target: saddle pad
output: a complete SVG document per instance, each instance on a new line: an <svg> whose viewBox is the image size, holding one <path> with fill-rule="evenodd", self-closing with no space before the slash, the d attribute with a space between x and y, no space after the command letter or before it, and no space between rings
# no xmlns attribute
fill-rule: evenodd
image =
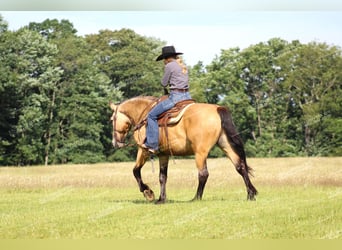
<svg viewBox="0 0 342 250"><path fill-rule="evenodd" d="M179 121L180 120L187 109L195 103L192 103L188 105L175 117L171 117L168 122L167 124L169 125L178 123Z"/></svg>
<svg viewBox="0 0 342 250"><path fill-rule="evenodd" d="M165 120L164 120L165 118L167 119L167 123L166 124L169 125L175 124L179 122L181 119L183 115L188 108L194 104L194 103L195 102L191 103L185 106L176 116L172 116L168 117L167 116L163 117L164 119L162 119L158 120L159 124L159 126L165 126Z"/></svg>

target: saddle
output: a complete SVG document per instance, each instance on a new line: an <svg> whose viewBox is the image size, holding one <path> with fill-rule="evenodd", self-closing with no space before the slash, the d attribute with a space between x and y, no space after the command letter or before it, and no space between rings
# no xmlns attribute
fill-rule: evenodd
<svg viewBox="0 0 342 250"><path fill-rule="evenodd" d="M166 111L158 116L158 125L161 127L169 125L176 124L179 122L187 108L196 102L192 99L188 99L190 100L184 100L177 103L176 103L174 107L167 111Z"/></svg>
<svg viewBox="0 0 342 250"><path fill-rule="evenodd" d="M181 119L184 113L187 109L188 108L196 102L192 99L188 99L190 100L184 100L177 103L176 103L174 107L158 116L158 123L159 127L163 128L164 130L165 135L169 151L171 156L173 156L173 152L172 152L169 139L168 126L171 125L177 124Z"/></svg>
<svg viewBox="0 0 342 250"><path fill-rule="evenodd" d="M195 100L191 99L187 100L184 100L179 102L175 104L175 106L169 110L164 112L158 116L158 123L159 127L163 128L165 134L168 147L171 156L173 156L172 150L171 150L169 138L168 133L168 126L171 125L177 124L181 119L183 115L188 108L195 103ZM140 129L142 127L147 124L147 120L145 117L145 119L135 126L135 131ZM151 105L149 110L153 108L156 104L168 98L168 96L162 96L162 97L157 100L159 101L157 101ZM143 139L142 141L142 142L146 139Z"/></svg>

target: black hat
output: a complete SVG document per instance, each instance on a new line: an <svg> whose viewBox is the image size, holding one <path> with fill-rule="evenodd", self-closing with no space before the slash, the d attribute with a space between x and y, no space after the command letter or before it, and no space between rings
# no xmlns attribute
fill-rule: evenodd
<svg viewBox="0 0 342 250"><path fill-rule="evenodd" d="M165 59L172 56L178 55L182 55L184 53L178 52L177 53L174 47L175 46L166 46L162 48L162 54L157 57L156 61L161 61L159 60Z"/></svg>

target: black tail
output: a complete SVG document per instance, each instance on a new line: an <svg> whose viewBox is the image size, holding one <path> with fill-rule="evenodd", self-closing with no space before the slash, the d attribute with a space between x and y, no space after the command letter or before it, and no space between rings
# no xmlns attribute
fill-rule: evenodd
<svg viewBox="0 0 342 250"><path fill-rule="evenodd" d="M247 165L246 160L246 156L244 148L243 142L235 126L230 112L227 108L223 107L218 107L218 109L217 110L220 116L221 120L221 125L225 133L228 138L228 141L234 151L241 159L246 165L249 174L252 169L248 166Z"/></svg>

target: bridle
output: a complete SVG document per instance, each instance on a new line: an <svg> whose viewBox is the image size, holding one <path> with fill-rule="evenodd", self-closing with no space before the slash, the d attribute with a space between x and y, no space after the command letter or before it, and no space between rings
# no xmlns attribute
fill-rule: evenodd
<svg viewBox="0 0 342 250"><path fill-rule="evenodd" d="M113 144L114 146L118 145L120 148L121 147L133 146L134 144L125 142L125 139L128 139L128 141L130 141L132 134L128 136L125 138L122 136L123 140L119 139L116 135L116 133L123 135L127 133L128 134L131 129L133 122L132 118L126 114L122 112L121 113L127 117L129 119L130 123L130 124L127 130L122 130L116 129L117 113L118 113L119 105L121 104L118 104L114 112L114 115L112 116L113 124L113 137L115 141L115 145ZM117 144L119 143L122 145L119 145Z"/></svg>
<svg viewBox="0 0 342 250"><path fill-rule="evenodd" d="M139 131L141 127L145 125L147 121L146 117L142 117L145 115L146 111L152 109L160 100L160 98L159 98L146 107L141 114L141 115L138 120L139 121L136 125L134 121L128 114L124 112L119 112L122 114L126 116L130 122L130 127L126 130L120 130L116 129L117 114L119 109L120 103L116 105L116 108L112 117L113 123L113 137L115 141L115 145L113 144L115 146L123 147L134 146L137 144L129 141L132 141L132 135L133 135L135 131ZM123 140L119 140L116 135L116 133L123 134L127 133L128 135ZM128 134L132 127L134 132L130 134ZM125 139L127 139L129 143L125 143ZM122 145L118 145L119 142Z"/></svg>

